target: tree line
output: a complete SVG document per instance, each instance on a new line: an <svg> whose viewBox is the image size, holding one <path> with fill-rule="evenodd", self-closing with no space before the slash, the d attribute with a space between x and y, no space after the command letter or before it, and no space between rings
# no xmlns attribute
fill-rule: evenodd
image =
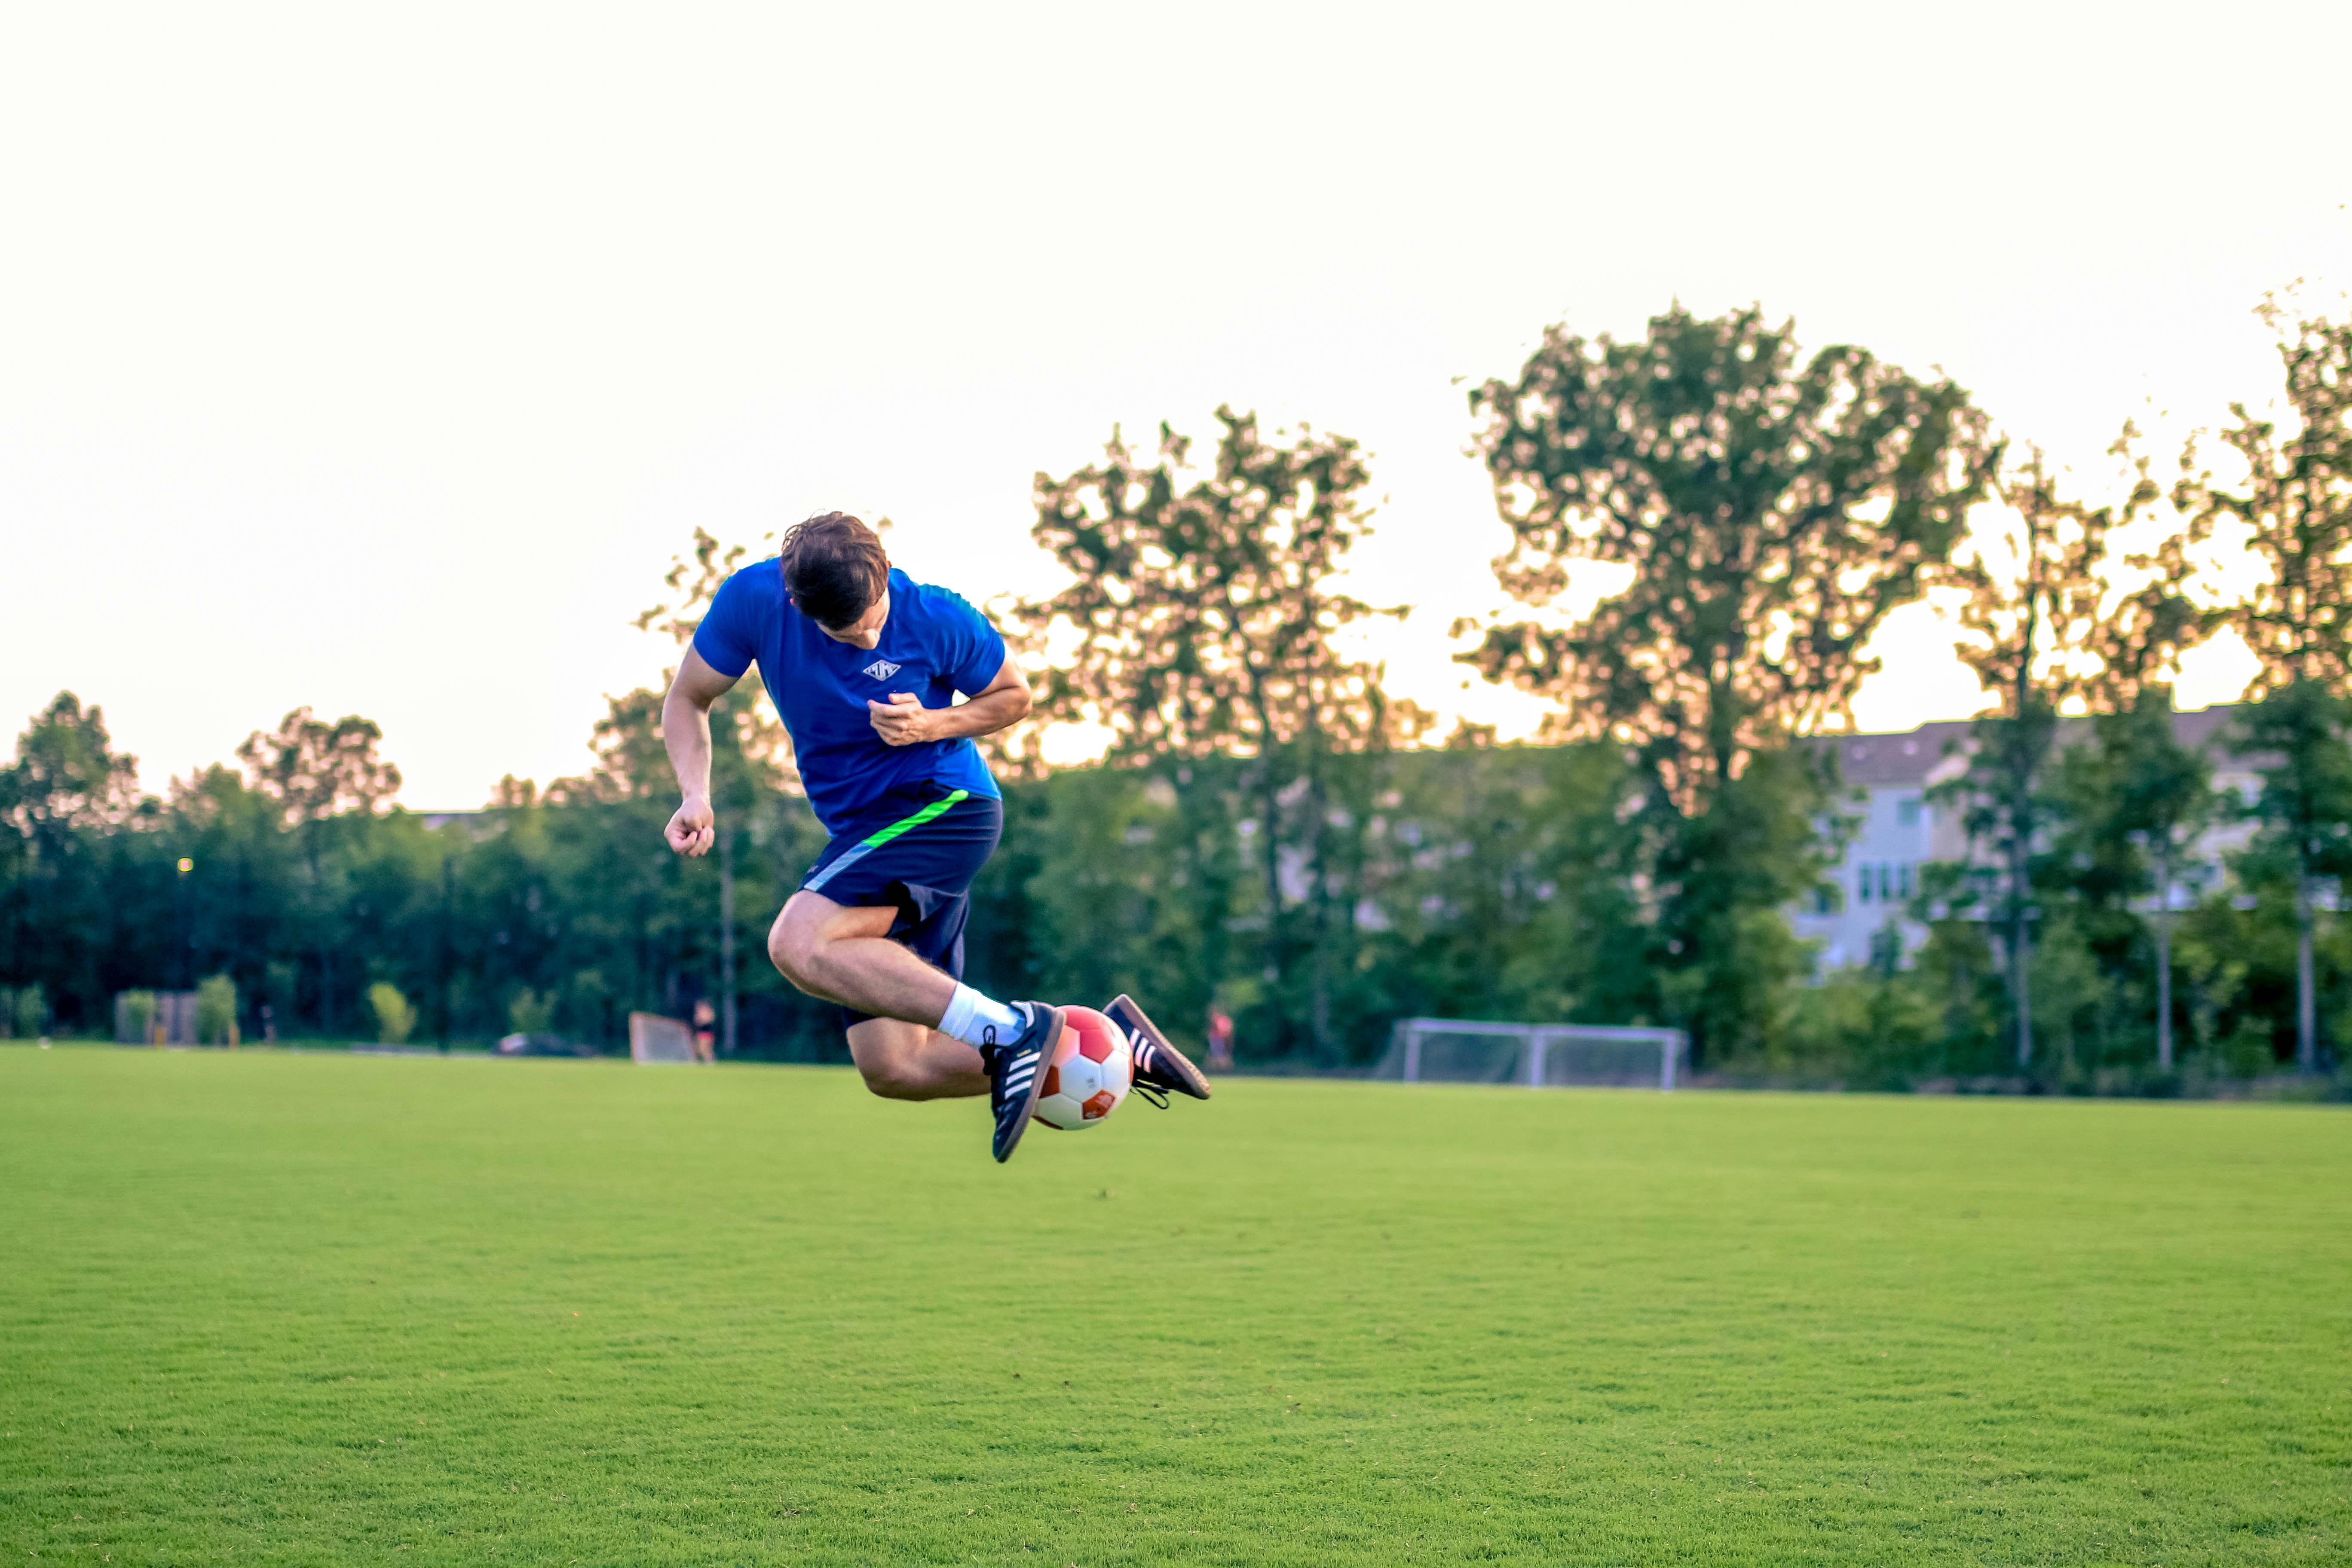
<svg viewBox="0 0 2352 1568"><path fill-rule="evenodd" d="M1523 746L1465 725L1443 737L1363 651L1405 607L1366 605L1339 585L1370 522L1370 460L1352 439L1220 408L1212 451L1163 426L1148 451L1115 435L1097 463L1035 480L1034 538L1072 573L1059 595L997 610L1037 674L1038 713L994 750L1007 795L1006 843L978 889L971 973L992 991L1095 1001L1133 988L1189 1033L1213 1005L1235 1015L1243 1058L1339 1067L1377 1056L1392 1019L1417 1015L1675 1025L1690 1030L1702 1071L1894 1086L1941 1079L2141 1089L2327 1063L2352 1020L2352 952L2328 914L2352 844L2347 604L2352 580L2352 324L2275 310L2286 423L2249 412L2191 441L2160 480L2146 440L2126 425L2110 493L2076 493L2038 452L2008 440L1949 377L1914 375L1850 344L1810 353L1756 309L1704 320L1676 308L1627 341L1550 329L1516 376L1475 387L1468 409L1511 546L1495 570L1519 612L1472 628L1467 664L1544 700L1545 731ZM680 862L659 841L673 793L650 688L611 700L587 773L539 787L509 777L485 810L446 821L401 811L375 725L298 711L159 797L139 795L98 711L64 694L27 729L0 784L5 821L5 966L12 1018L102 1033L116 993L227 977L244 1035L345 1037L382 1027L387 990L420 1040L470 1043L513 1030L615 1046L626 1011L720 1003L738 1054L821 1059L839 1054L828 1011L791 993L763 960L761 933L820 844L773 714L740 689L714 717L720 853ZM1927 943L1825 978L1782 911L1822 897L1855 819L1834 752L1886 616L1939 589L1956 603L1961 653L1994 700L1937 797L1966 827L1968 856L1927 869L1908 909ZM2177 740L2170 688L2182 653L2226 626L2243 637L2262 671L2225 743L2260 766L2255 799L2215 791L2211 756ZM702 607L745 553L700 532L641 623L689 638ZM1077 721L1110 738L1100 763L1056 770L1042 761L1045 726ZM2242 541L2266 570L2250 592L2226 595L2200 574L2214 541ZM1632 574L1587 615L1564 612L1573 575L1602 563ZM2213 878L2197 847L2227 820L2252 829Z"/></svg>

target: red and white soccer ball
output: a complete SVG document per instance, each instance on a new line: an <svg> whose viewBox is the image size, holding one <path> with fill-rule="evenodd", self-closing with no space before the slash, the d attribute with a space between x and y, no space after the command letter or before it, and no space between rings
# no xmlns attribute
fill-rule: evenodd
<svg viewBox="0 0 2352 1568"><path fill-rule="evenodd" d="M1117 1109L1131 1087L1133 1065L1130 1046L1121 1032L1106 1015L1088 1007L1064 1007L1064 1027L1046 1067L1034 1119L1051 1128L1076 1131L1097 1126Z"/></svg>

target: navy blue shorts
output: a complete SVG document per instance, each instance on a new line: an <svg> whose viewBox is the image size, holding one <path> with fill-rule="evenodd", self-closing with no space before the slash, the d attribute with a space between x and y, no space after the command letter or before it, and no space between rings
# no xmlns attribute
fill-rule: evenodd
<svg viewBox="0 0 2352 1568"><path fill-rule="evenodd" d="M962 974L970 885L999 843L1003 822L1003 805L996 799L928 783L887 794L869 814L835 835L803 879L802 888L849 907L890 907L896 911L888 937L960 981ZM845 1007L841 1010L845 1027L875 1016Z"/></svg>

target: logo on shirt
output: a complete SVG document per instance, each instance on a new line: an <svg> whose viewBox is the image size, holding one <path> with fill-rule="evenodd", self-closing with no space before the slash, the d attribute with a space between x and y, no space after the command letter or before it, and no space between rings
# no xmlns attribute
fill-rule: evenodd
<svg viewBox="0 0 2352 1568"><path fill-rule="evenodd" d="M878 659L863 668L863 673L877 680L886 680L901 669L901 665L885 660Z"/></svg>

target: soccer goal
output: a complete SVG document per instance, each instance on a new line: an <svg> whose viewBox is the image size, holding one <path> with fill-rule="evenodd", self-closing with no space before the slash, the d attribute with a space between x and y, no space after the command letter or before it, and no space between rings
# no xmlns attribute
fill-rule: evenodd
<svg viewBox="0 0 2352 1568"><path fill-rule="evenodd" d="M1410 1018L1396 1024L1390 1048L1373 1076L1403 1082L1511 1083L1534 1088L1581 1085L1652 1086L1671 1093L1687 1050L1687 1036L1677 1029Z"/></svg>
<svg viewBox="0 0 2352 1568"><path fill-rule="evenodd" d="M686 1064L694 1061L692 1035L686 1023L664 1016L634 1011L628 1016L632 1058L639 1064Z"/></svg>

